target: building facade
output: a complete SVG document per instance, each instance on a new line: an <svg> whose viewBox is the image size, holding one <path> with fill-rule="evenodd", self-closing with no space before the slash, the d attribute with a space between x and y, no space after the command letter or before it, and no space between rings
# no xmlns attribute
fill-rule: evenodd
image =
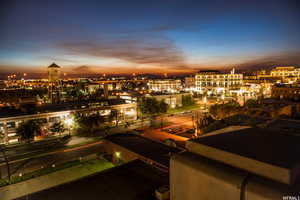
<svg viewBox="0 0 300 200"><path fill-rule="evenodd" d="M195 75L196 91L202 93L215 94L226 93L230 91L228 90L233 90L240 89L240 88L243 84L243 74L235 74L233 69L233 71L229 74L221 73L219 71L212 70L208 71L201 71Z"/></svg>
<svg viewBox="0 0 300 200"><path fill-rule="evenodd" d="M300 81L300 68L297 68L293 66L287 66L285 67L277 67L271 70L271 76L274 77L279 77L281 78L283 82L293 83L298 81L299 79Z"/></svg>
<svg viewBox="0 0 300 200"><path fill-rule="evenodd" d="M174 93L182 90L182 85L181 80L173 79L162 79L160 80L150 80L148 83L149 90L157 92L166 92L170 93L170 92Z"/></svg>
<svg viewBox="0 0 300 200"><path fill-rule="evenodd" d="M280 99L295 100L300 100L300 85L275 85L272 87L272 91L271 94L272 98Z"/></svg>
<svg viewBox="0 0 300 200"><path fill-rule="evenodd" d="M196 77L185 77L185 84L184 82L185 90L188 91L194 91L196 87L195 78Z"/></svg>
<svg viewBox="0 0 300 200"><path fill-rule="evenodd" d="M0 117L0 139L1 137L0 143L15 143L19 141L19 136L17 136L16 131L20 124L29 120L36 120L40 121L43 125L42 126L42 130L45 136L50 134L49 127L54 123L58 122L62 122L67 128L72 129L73 127L73 118L75 113L79 113L86 116L94 114L98 114L108 119L109 121L109 116L112 110L117 110L119 123L136 120L137 119L136 104L132 103L133 104L123 104L100 106L92 106L88 108L69 110L55 112L41 113L29 115L25 115Z"/></svg>
<svg viewBox="0 0 300 200"><path fill-rule="evenodd" d="M56 103L60 101L61 89L61 85L59 84L61 69L62 68L54 63L53 63L47 68L48 70L48 80L49 84L48 89L48 95L51 103Z"/></svg>
<svg viewBox="0 0 300 200"><path fill-rule="evenodd" d="M53 63L47 68L48 70L48 81L51 82L55 82L59 80L60 78L61 69L60 66L56 65L58 64Z"/></svg>
<svg viewBox="0 0 300 200"><path fill-rule="evenodd" d="M154 95L156 94L149 95L145 95L148 97L152 97L159 101L163 100L164 102L168 104L171 108L182 107L182 99L184 95L191 95L188 93L180 93L176 94L166 94Z"/></svg>

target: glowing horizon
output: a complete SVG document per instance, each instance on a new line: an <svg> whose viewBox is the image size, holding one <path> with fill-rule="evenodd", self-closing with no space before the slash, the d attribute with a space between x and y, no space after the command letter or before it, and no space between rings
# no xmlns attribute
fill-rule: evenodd
<svg viewBox="0 0 300 200"><path fill-rule="evenodd" d="M219 0L211 1L189 1L173 0L146 2L132 0L127 2L121 1L100 2L91 0L74 2L70 0L37 2L33 0L21 1L10 0L5 2L1 9L3 18L0 22L2 30L0 41L0 73L13 71L36 72L44 72L47 66L54 62L63 67L66 72L71 73L131 73L135 72L144 73L186 73L208 68L219 69L227 69L234 66L243 69L276 65L293 65L300 66L300 28L299 15L296 4L291 0L280 0L272 1L268 0L247 2L235 0L223 1Z"/></svg>

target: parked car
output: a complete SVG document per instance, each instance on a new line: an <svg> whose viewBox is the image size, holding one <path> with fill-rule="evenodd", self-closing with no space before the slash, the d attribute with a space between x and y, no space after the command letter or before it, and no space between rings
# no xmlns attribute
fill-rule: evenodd
<svg viewBox="0 0 300 200"><path fill-rule="evenodd" d="M195 133L195 129L190 129L186 131L186 133L190 133L191 134Z"/></svg>

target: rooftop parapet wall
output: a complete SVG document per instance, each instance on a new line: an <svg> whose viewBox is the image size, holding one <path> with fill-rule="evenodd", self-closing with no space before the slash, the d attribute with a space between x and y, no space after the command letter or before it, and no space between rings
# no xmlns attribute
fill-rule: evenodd
<svg viewBox="0 0 300 200"><path fill-rule="evenodd" d="M296 136L289 134L278 132L274 130L258 128L249 128L206 137L204 137L192 140L186 142L186 147L189 151L226 164L249 172L250 173L256 174L282 183L291 185L295 183L299 177L299 172L300 160L298 155L300 154L300 148L298 148L300 143L300 138Z"/></svg>
<svg viewBox="0 0 300 200"><path fill-rule="evenodd" d="M229 199L232 200L280 200L287 196L295 196L299 195L300 188L300 184L298 183L292 187L287 185L254 175L245 171L230 166L189 152L185 152L180 154L177 154L171 157L170 166L170 184L171 200L199 200L197 199L214 200L218 199L225 200Z"/></svg>

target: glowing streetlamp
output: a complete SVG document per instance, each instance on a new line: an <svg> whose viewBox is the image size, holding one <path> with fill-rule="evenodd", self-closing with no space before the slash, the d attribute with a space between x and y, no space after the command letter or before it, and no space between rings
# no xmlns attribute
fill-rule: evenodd
<svg viewBox="0 0 300 200"><path fill-rule="evenodd" d="M114 158L115 156L114 162L115 160L115 163L119 165L121 162L121 152L117 151L113 154L115 154Z"/></svg>
<svg viewBox="0 0 300 200"><path fill-rule="evenodd" d="M69 118L65 120L65 124L66 124L69 130L69 134L70 136L70 132L71 126L72 126L74 122L72 118Z"/></svg>
<svg viewBox="0 0 300 200"><path fill-rule="evenodd" d="M117 157L119 159L121 157L121 153L119 152L115 152L116 159Z"/></svg>

